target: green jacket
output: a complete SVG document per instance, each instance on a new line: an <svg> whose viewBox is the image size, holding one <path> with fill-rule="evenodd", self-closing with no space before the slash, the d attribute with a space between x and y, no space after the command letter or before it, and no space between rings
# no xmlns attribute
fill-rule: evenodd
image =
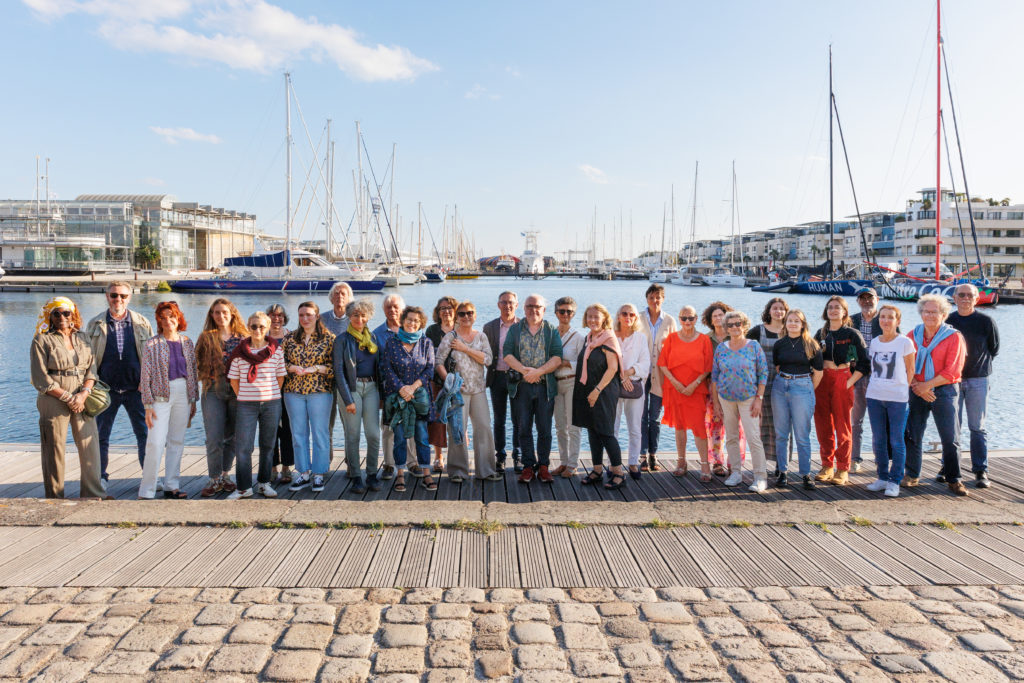
<svg viewBox="0 0 1024 683"><path fill-rule="evenodd" d="M560 335L557 333L557 329L546 321L542 321L542 328L548 360L555 356L561 358L563 351ZM524 318L509 328L502 351L502 356L511 355L518 359L520 358L519 351L520 338L523 327L529 325ZM549 400L553 399L558 393L557 380L553 371L544 376L547 390L547 396ZM518 382L509 382L508 391L510 397L515 397L518 387Z"/></svg>

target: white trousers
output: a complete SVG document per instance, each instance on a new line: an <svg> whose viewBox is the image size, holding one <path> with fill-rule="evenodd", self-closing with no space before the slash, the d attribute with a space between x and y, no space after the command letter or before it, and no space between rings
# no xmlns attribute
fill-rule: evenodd
<svg viewBox="0 0 1024 683"><path fill-rule="evenodd" d="M645 397L643 395L634 399L618 399L615 422L617 439L621 424L621 417L625 414L628 437L628 465L638 465L641 446L641 429L644 401Z"/></svg>
<svg viewBox="0 0 1024 683"><path fill-rule="evenodd" d="M739 445L739 427L741 423L751 457L751 463L755 476L763 477L767 476L765 453L760 435L760 418L751 417L750 410L754 398L737 402L720 399L722 407L727 449L730 468L735 472L740 472L742 467L742 461Z"/></svg>
<svg viewBox="0 0 1024 683"><path fill-rule="evenodd" d="M581 440L581 428L572 424L572 410L574 379L570 378L557 381L558 392L555 397L554 414L559 455L561 460L561 464L570 469L577 469Z"/></svg>
<svg viewBox="0 0 1024 683"><path fill-rule="evenodd" d="M456 443L451 423L447 425L448 435L448 456L446 464L446 470L449 476L460 476L465 479L469 477L469 447L467 431L471 421L473 434L474 473L476 478L480 479L493 475L495 471L495 449L487 391L484 390L474 394L463 393L463 440L461 444Z"/></svg>
<svg viewBox="0 0 1024 683"><path fill-rule="evenodd" d="M163 487L165 491L178 490L181 461L184 447L184 437L189 418L190 406L187 396L186 379L180 378L169 382L169 400L154 402L153 409L156 414L153 426L148 433L142 476L138 496L144 498L153 498L160 467L161 456L163 456L165 474Z"/></svg>

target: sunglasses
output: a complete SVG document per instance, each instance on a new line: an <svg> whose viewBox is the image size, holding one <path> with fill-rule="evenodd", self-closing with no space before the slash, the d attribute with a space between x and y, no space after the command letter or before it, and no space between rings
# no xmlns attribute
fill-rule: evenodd
<svg viewBox="0 0 1024 683"><path fill-rule="evenodd" d="M571 315L575 313L575 309L559 309L555 311L559 315Z"/></svg>
<svg viewBox="0 0 1024 683"><path fill-rule="evenodd" d="M973 294L968 292L961 292L955 294L955 297L960 298L969 298L973 297Z"/></svg>
<svg viewBox="0 0 1024 683"><path fill-rule="evenodd" d="M119 299L126 300L130 298L131 294L113 293L109 293L108 298L112 300Z"/></svg>
<svg viewBox="0 0 1024 683"><path fill-rule="evenodd" d="M732 322L726 324L727 329L728 328L740 328L744 325L743 324L742 322Z"/></svg>
<svg viewBox="0 0 1024 683"><path fill-rule="evenodd" d="M696 321L697 317L695 316L679 316L679 320L682 322L691 322Z"/></svg>
<svg viewBox="0 0 1024 683"><path fill-rule="evenodd" d="M460 317L470 317L475 315L475 311L467 310L463 310L465 311L460 311L456 314Z"/></svg>
<svg viewBox="0 0 1024 683"><path fill-rule="evenodd" d="M70 318L72 315L72 311L65 309L58 309L51 314L52 316Z"/></svg>
<svg viewBox="0 0 1024 683"><path fill-rule="evenodd" d="M632 318L638 317L636 313L627 312L623 312L619 314L621 317Z"/></svg>
<svg viewBox="0 0 1024 683"><path fill-rule="evenodd" d="M267 327L263 325L251 325L249 326L250 330L263 330L267 329Z"/></svg>

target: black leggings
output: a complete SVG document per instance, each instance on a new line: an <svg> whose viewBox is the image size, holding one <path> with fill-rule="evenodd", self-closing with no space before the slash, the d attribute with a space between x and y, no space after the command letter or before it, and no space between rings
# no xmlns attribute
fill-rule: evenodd
<svg viewBox="0 0 1024 683"><path fill-rule="evenodd" d="M592 455L592 461L593 465L603 465L603 452L607 449L609 462L612 467L619 467L622 463L621 451L619 443L615 437L611 435L603 435L599 434L589 427L587 433Z"/></svg>

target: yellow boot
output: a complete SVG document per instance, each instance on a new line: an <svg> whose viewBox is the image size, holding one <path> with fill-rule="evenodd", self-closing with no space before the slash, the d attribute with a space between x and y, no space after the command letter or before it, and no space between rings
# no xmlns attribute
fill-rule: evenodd
<svg viewBox="0 0 1024 683"><path fill-rule="evenodd" d="M841 486L845 485L849 483L848 474L848 470L837 470L835 474L830 481L831 484Z"/></svg>
<svg viewBox="0 0 1024 683"><path fill-rule="evenodd" d="M834 474L834 469L831 467L823 467L815 477L815 480L823 482L831 480Z"/></svg>

